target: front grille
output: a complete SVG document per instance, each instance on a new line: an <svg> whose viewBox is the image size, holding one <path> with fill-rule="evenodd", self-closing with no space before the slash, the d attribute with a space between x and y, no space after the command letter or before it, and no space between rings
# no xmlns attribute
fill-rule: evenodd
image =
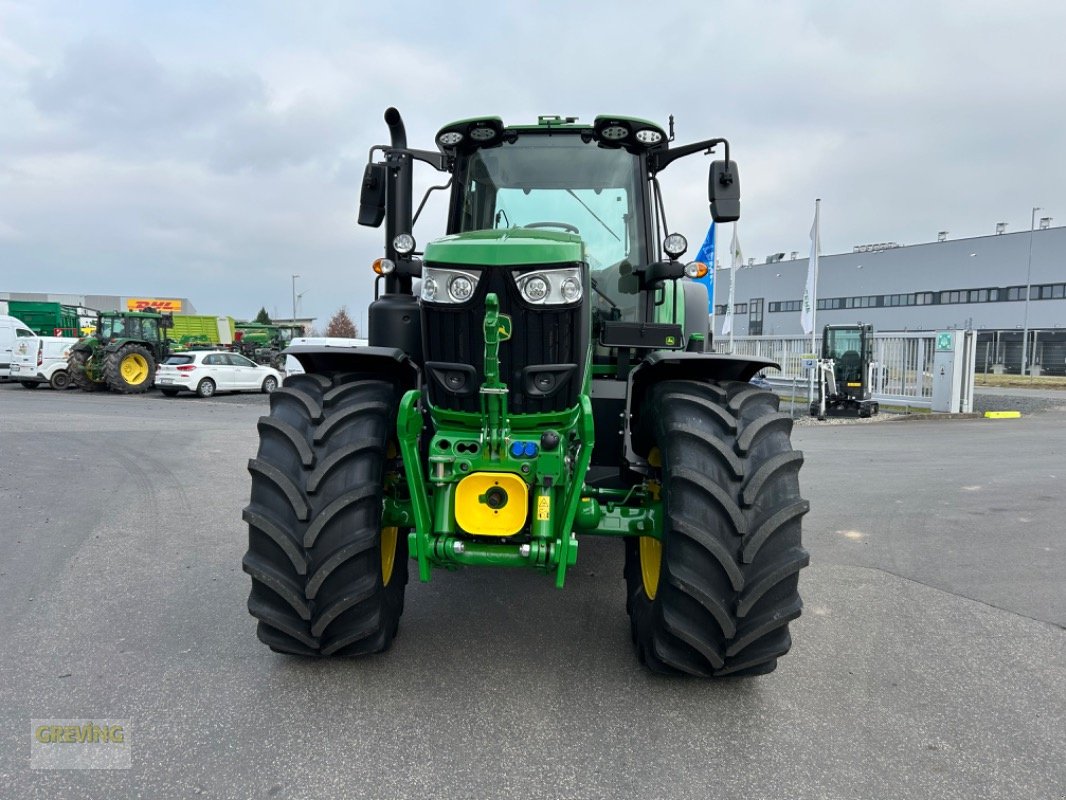
<svg viewBox="0 0 1066 800"><path fill-rule="evenodd" d="M587 302L574 307L531 306L521 299L510 269L498 267L483 268L474 298L462 307L422 303L423 354L426 361L473 365L477 375L477 387L484 379L484 299L489 292L495 292L499 300L501 313L509 315L512 321L512 337L500 343L500 376L509 386L508 407L515 414L561 411L575 406L581 387L588 343ZM574 364L578 366L566 385L552 395L545 397L526 394L521 371L529 365ZM436 382L428 381L430 401L436 406L452 410L475 412L481 410L477 391L463 397L450 393ZM535 268L523 266L522 273Z"/></svg>

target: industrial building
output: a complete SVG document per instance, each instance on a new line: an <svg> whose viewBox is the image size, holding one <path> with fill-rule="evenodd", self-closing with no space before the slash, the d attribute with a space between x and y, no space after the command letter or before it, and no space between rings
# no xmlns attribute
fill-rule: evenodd
<svg viewBox="0 0 1066 800"><path fill-rule="evenodd" d="M977 371L1017 373L1021 370L1023 330L1028 330L1030 359L1034 374L1066 375L1066 227L1051 227L1047 218L1036 231L1006 233L1001 223L993 235L953 240L943 231L936 242L902 246L891 242L857 246L852 252L819 256L816 325L870 323L878 331L929 331L970 328L979 331ZM734 336L786 336L802 334L800 311L808 269L808 258L777 253L756 264L754 258L736 270L733 327ZM721 342L731 270L719 268L715 295L715 336Z"/></svg>
<svg viewBox="0 0 1066 800"><path fill-rule="evenodd" d="M27 292L0 292L0 301L51 302L101 311L138 311L150 306L158 310L181 314L196 314L197 312L191 301L186 298L143 296L129 296Z"/></svg>

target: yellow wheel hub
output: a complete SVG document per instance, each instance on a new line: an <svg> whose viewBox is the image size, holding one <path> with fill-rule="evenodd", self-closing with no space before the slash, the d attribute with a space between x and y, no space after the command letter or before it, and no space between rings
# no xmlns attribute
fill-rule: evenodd
<svg viewBox="0 0 1066 800"><path fill-rule="evenodd" d="M132 353L125 356L120 363L119 371L124 381L131 385L138 385L142 383L147 379L149 372L149 365L147 360L140 353Z"/></svg>
<svg viewBox="0 0 1066 800"><path fill-rule="evenodd" d="M657 593L661 569L662 553L662 545L659 540L651 537L640 537L638 542L642 579L645 592L649 600L653 600Z"/></svg>
<svg viewBox="0 0 1066 800"><path fill-rule="evenodd" d="M387 586L391 579L394 569L399 529L396 527L384 527L381 531L380 547L381 553L382 580L383 585Z"/></svg>
<svg viewBox="0 0 1066 800"><path fill-rule="evenodd" d="M638 542L642 580L645 592L649 600L653 600L657 593L661 569L662 555L662 542L654 537L640 537ZM658 469L662 466L661 450L655 446L649 453L647 459L649 466ZM658 481L649 481L649 489L654 500L659 500L661 485Z"/></svg>

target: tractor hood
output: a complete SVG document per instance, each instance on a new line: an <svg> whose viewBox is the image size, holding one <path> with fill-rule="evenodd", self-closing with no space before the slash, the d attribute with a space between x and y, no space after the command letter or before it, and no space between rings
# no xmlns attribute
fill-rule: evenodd
<svg viewBox="0 0 1066 800"><path fill-rule="evenodd" d="M516 266L527 265L572 264L583 260L583 246L581 238L575 234L559 231L517 228L474 231L446 236L428 244L423 258L427 264L443 264L481 266Z"/></svg>

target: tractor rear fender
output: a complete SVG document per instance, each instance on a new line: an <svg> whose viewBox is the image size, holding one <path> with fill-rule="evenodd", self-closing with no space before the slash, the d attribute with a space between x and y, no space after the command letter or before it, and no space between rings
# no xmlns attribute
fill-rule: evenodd
<svg viewBox="0 0 1066 800"><path fill-rule="evenodd" d="M779 369L779 364L767 358L708 353L677 351L653 351L630 373L627 395L627 418L630 424L625 428L624 455L628 463L638 465L644 462L643 455L635 450L632 438L632 431L637 430L644 396L651 386L668 380L730 380L747 381L761 370L770 367Z"/></svg>
<svg viewBox="0 0 1066 800"><path fill-rule="evenodd" d="M392 380L398 385L401 391L419 387L419 372L414 363L402 349L387 347L358 347L306 345L294 345L282 351L284 355L290 355L297 359L307 373L333 374L340 372L355 371L379 374Z"/></svg>

